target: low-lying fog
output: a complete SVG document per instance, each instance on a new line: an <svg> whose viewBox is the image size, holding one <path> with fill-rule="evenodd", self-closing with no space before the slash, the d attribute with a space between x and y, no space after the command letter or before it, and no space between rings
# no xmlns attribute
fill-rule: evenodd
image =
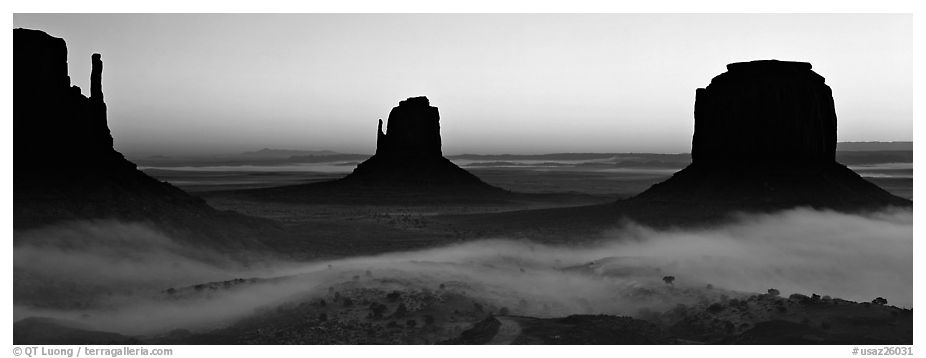
<svg viewBox="0 0 926 358"><path fill-rule="evenodd" d="M676 276L672 293L712 285L715 291L761 293L774 287L784 295L816 293L856 301L868 301L880 296L897 306L912 307L912 211L896 210L860 215L799 209L770 215L743 216L737 223L714 229L659 231L626 223L603 234L603 241L591 245L563 247L494 238L432 249L317 262L270 262L246 267L210 252L184 247L144 225L107 222L81 222L18 234L14 251L14 320L40 315L82 322L95 329L132 334L151 334L177 328L200 329L252 314L258 308L326 293L330 287L345 283L386 289L435 290L443 283L499 306L516 307L514 313L541 316L560 316L572 313L597 313L633 315L641 308L664 309L691 298L671 295L640 296L640 292L667 290L662 276ZM225 289L198 291L189 287L195 284L251 277L269 278ZM522 301L554 303L554 311L525 308ZM165 295L167 288L175 288L179 294Z"/></svg>

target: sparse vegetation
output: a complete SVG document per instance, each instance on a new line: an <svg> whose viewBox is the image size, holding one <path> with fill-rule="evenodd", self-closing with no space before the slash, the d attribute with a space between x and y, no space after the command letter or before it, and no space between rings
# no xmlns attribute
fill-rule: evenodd
<svg viewBox="0 0 926 358"><path fill-rule="evenodd" d="M401 293L398 291L393 291L386 295L386 299L390 302L395 302L401 297Z"/></svg>

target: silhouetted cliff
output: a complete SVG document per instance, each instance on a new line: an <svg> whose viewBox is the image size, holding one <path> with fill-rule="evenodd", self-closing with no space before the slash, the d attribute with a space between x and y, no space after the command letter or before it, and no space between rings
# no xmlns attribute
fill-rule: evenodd
<svg viewBox="0 0 926 358"><path fill-rule="evenodd" d="M355 203L396 205L421 203L438 204L469 202L503 201L502 197L510 193L485 183L477 177L442 156L438 108L431 106L427 97L414 97L400 102L398 106L393 108L388 118L387 130L383 132L383 121L379 120L377 132L377 147L376 154L358 165L354 171L346 177L333 181L240 191L232 195L243 195L260 200L346 204Z"/></svg>
<svg viewBox="0 0 926 358"><path fill-rule="evenodd" d="M836 142L836 118L831 88L824 83L824 78L812 71L810 63L767 60L728 64L728 71L715 77L707 87L696 90L695 115L695 129L692 148L692 158L695 163L711 163L721 165L765 165L771 163L787 163L810 162L828 163L834 161Z"/></svg>
<svg viewBox="0 0 926 358"><path fill-rule="evenodd" d="M79 87L71 85L67 70L67 50L64 40L52 37L41 31L24 29L14 29L14 173L19 177L40 173L59 172L63 169L95 171L101 168L126 166L125 159L113 149L113 141L106 122L106 106L103 101L101 89L102 63L99 54L93 54L92 61L91 86L93 95L89 98L82 95Z"/></svg>
<svg viewBox="0 0 926 358"><path fill-rule="evenodd" d="M271 222L211 208L201 199L194 197L167 183L158 181L137 170L135 165L113 148L113 139L107 124L106 105L103 100L102 83L102 58L98 53L91 56L91 96L86 98L77 86L71 85L67 70L67 49L64 40L36 30L14 28L14 230L28 229L70 220L93 219L112 219L150 223L169 233L205 244L217 244L225 246L260 246L244 236L259 230L276 230Z"/></svg>
<svg viewBox="0 0 926 358"><path fill-rule="evenodd" d="M442 156L438 108L430 106L428 98L422 96L410 98L400 102L398 106L392 109L388 118L387 134L383 132L382 127L383 121L379 120L376 155L401 158L425 158Z"/></svg>
<svg viewBox="0 0 926 358"><path fill-rule="evenodd" d="M382 132L382 120L380 120L377 135L377 150L374 156L358 165L354 172L342 180L346 182L358 182L366 185L389 184L412 184L418 186L456 186L489 187L478 178L454 164L442 156L438 108L430 106L427 97L414 97L400 102L399 106L393 108L389 115L387 133Z"/></svg>
<svg viewBox="0 0 926 358"><path fill-rule="evenodd" d="M672 203L684 202L706 206L722 203L733 208L772 208L804 205L837 208L862 208L889 205L909 205L910 201L891 195L835 161L836 135L836 117L831 89L824 82L824 78L812 71L810 63L767 60L729 64L727 72L715 77L708 87L696 91L695 116L695 130L692 146L692 164L664 182L655 185L634 199Z"/></svg>

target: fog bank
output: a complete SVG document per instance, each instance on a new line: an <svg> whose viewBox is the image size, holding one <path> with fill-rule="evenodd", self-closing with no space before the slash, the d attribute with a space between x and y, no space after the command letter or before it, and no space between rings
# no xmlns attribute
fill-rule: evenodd
<svg viewBox="0 0 926 358"><path fill-rule="evenodd" d="M828 295L855 301L868 301L881 295L892 305L912 307L912 211L892 210L862 215L798 209L775 214L741 216L736 223L717 228L694 230L656 230L632 224L623 224L604 234L605 239L597 244L566 247L495 238L424 250L314 262L268 262L260 267L246 267L223 259L220 255L188 248L143 225L106 222L76 223L21 233L14 248L14 320L37 315L73 320L97 329L133 334L150 334L177 328L207 329L285 302L304 300L350 286L389 290L437 290L441 285L498 306L511 307L514 313L537 316L559 316L577 313L635 315L641 308L664 309L676 304L714 298L718 294L759 293L775 287L785 295L795 293ZM224 287L200 290L189 288L194 284L254 277L260 280ZM662 282L663 275L677 277L672 287ZM174 294L165 294L167 288L179 290ZM703 289L709 283L716 289Z"/></svg>

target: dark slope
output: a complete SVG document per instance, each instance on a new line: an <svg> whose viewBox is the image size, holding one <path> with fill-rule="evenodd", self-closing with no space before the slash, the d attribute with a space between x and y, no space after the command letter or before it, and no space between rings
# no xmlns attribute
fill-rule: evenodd
<svg viewBox="0 0 926 358"><path fill-rule="evenodd" d="M765 167L715 168L702 164L693 164L631 199L636 202L649 202L684 205L710 204L711 206L737 208L744 210L770 210L801 206L849 211L862 210L887 206L909 206L911 201L892 195L841 164L834 162L810 166L794 167Z"/></svg>
<svg viewBox="0 0 926 358"><path fill-rule="evenodd" d="M73 220L110 219L150 223L169 234L193 244L234 248L264 248L255 238L279 234L279 228L271 221L215 210L204 202L167 183L158 181L137 170L136 166L113 148L113 140L107 124L106 108L101 87L102 61L99 54L92 55L91 89L89 98L83 95L77 86L71 86L67 70L67 48L64 40L36 30L14 29L14 230L25 230Z"/></svg>

